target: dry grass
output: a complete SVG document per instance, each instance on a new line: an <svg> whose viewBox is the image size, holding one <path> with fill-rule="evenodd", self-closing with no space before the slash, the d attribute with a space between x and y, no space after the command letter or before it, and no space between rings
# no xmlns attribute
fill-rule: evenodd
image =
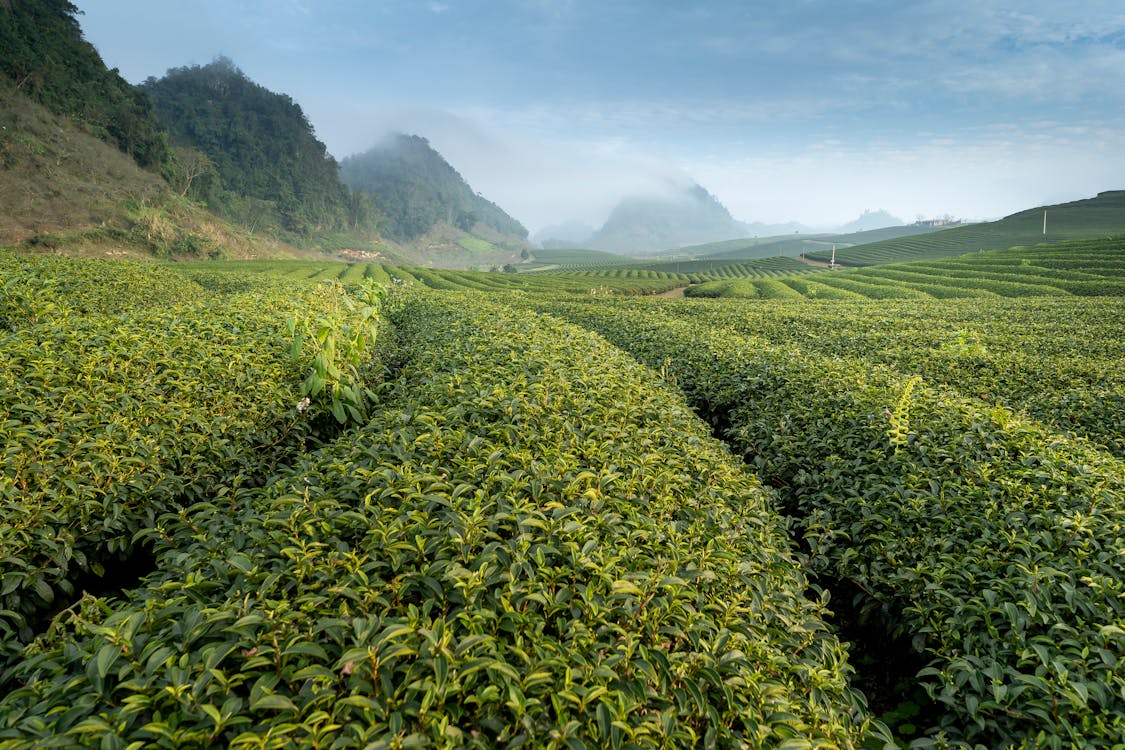
<svg viewBox="0 0 1125 750"><path fill-rule="evenodd" d="M161 176L141 169L127 156L13 90L9 83L0 83L0 245L23 246L31 250L106 257L150 258L157 257L293 258L324 257L265 236L255 235L228 223L175 194Z"/></svg>

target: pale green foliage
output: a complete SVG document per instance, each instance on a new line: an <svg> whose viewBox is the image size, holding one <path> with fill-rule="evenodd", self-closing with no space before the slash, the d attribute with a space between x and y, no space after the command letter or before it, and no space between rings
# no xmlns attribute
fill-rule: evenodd
<svg viewBox="0 0 1125 750"><path fill-rule="evenodd" d="M910 427L910 401L913 390L923 379L919 376L913 376L906 382L893 410L888 410L887 415L890 426L888 432L888 438L890 443L894 448L896 452L906 443Z"/></svg>
<svg viewBox="0 0 1125 750"><path fill-rule="evenodd" d="M347 292L337 280L326 282L329 291L326 308L318 315L306 317L294 316L288 320L288 330L292 339L290 354L292 360L303 363L309 353L308 370L300 389L301 411L315 403L330 412L338 423L362 424L373 396L363 377L365 365L379 336L384 288L365 278L359 285Z"/></svg>

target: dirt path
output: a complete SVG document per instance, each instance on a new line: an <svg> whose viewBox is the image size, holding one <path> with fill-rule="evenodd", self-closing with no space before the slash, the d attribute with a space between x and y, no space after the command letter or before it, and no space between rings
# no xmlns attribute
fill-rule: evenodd
<svg viewBox="0 0 1125 750"><path fill-rule="evenodd" d="M656 294L652 296L666 298L684 298L684 290L691 285L686 285L681 287L677 287L664 292Z"/></svg>

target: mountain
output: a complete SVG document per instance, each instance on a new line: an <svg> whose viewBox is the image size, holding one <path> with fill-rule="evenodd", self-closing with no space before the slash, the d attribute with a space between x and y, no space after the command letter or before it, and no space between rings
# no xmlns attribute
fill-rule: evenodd
<svg viewBox="0 0 1125 750"><path fill-rule="evenodd" d="M889 227L902 226L906 223L881 209L875 211L867 210L858 218L838 228L837 232L843 234L861 232Z"/></svg>
<svg viewBox="0 0 1125 750"><path fill-rule="evenodd" d="M168 164L169 155L164 133L154 117L148 99L114 70L108 70L93 46L84 40L77 18L78 8L65 0L0 0L0 77L10 80L16 91L29 97L55 115L65 118L87 132L128 155L141 167L158 170Z"/></svg>
<svg viewBox="0 0 1125 750"><path fill-rule="evenodd" d="M808 226L795 222L790 222L775 224L768 224L761 222L751 222L745 224L750 236L759 237L772 237L790 234L806 234L812 231Z"/></svg>
<svg viewBox="0 0 1125 750"><path fill-rule="evenodd" d="M442 233L442 227L459 231L495 244L514 244L525 248L529 231L498 206L476 193L463 178L423 137L398 133L391 135L378 145L363 153L345 158L341 163L341 177L344 183L373 197L385 221L381 226L381 233L399 242L415 242L433 232Z"/></svg>
<svg viewBox="0 0 1125 750"><path fill-rule="evenodd" d="M577 221L572 221L543 228L534 235L533 240L542 247L546 249L554 249L577 248L585 247L595 232L595 228L583 222Z"/></svg>
<svg viewBox="0 0 1125 750"><path fill-rule="evenodd" d="M57 252L114 257L259 257L300 255L298 249L230 225L171 189L165 178L177 172L177 163L147 95L107 68L98 53L83 39L74 5L60 0L0 0L0 244Z"/></svg>
<svg viewBox="0 0 1125 750"><path fill-rule="evenodd" d="M181 165L180 184L184 192L204 201L224 217L256 229L265 226L301 237L328 232L374 230L375 206L347 189L339 179L339 166L317 137L299 105L286 95L273 92L249 80L229 59L219 58L208 65L170 69L162 79L149 78L141 88L150 97L159 120L167 129Z"/></svg>
<svg viewBox="0 0 1125 750"><path fill-rule="evenodd" d="M621 201L613 210L603 226L584 245L589 248L614 252L643 253L682 246L750 236L747 225L735 220L721 203L703 187L693 183L660 196L634 197Z"/></svg>
<svg viewBox="0 0 1125 750"><path fill-rule="evenodd" d="M222 220L198 204L182 197L159 175L140 167L132 157L93 135L78 123L56 114L0 79L0 209L0 245L22 246L31 249L96 256L145 258L264 257L302 257L304 252L261 233L253 234Z"/></svg>

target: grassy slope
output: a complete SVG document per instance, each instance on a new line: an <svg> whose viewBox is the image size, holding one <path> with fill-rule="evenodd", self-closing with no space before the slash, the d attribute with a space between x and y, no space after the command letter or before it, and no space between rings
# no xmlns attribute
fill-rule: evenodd
<svg viewBox="0 0 1125 750"><path fill-rule="evenodd" d="M895 238L926 234L936 231L934 228L914 225L889 227L853 233L833 234L800 235L734 240L717 243L711 243L683 249L698 258L717 259L748 259L784 255L796 256L802 253L829 250L835 245L839 248Z"/></svg>
<svg viewBox="0 0 1125 750"><path fill-rule="evenodd" d="M0 200L5 209L0 214L0 243L20 242L42 233L96 228L120 213L120 203L129 199L140 201L156 199L166 188L159 177L141 169L126 155L95 138L67 125L34 101L16 93L7 82L0 82Z"/></svg>
<svg viewBox="0 0 1125 750"><path fill-rule="evenodd" d="M836 261L850 265L869 265L946 257L982 250L1010 248L1014 246L1090 238L1125 233L1125 191L1106 191L1094 198L1046 207L1047 215L1047 235L1043 234L1043 206L1016 213L997 221L963 226L920 236L886 240L836 251ZM813 258L828 261L830 250L808 254Z"/></svg>

